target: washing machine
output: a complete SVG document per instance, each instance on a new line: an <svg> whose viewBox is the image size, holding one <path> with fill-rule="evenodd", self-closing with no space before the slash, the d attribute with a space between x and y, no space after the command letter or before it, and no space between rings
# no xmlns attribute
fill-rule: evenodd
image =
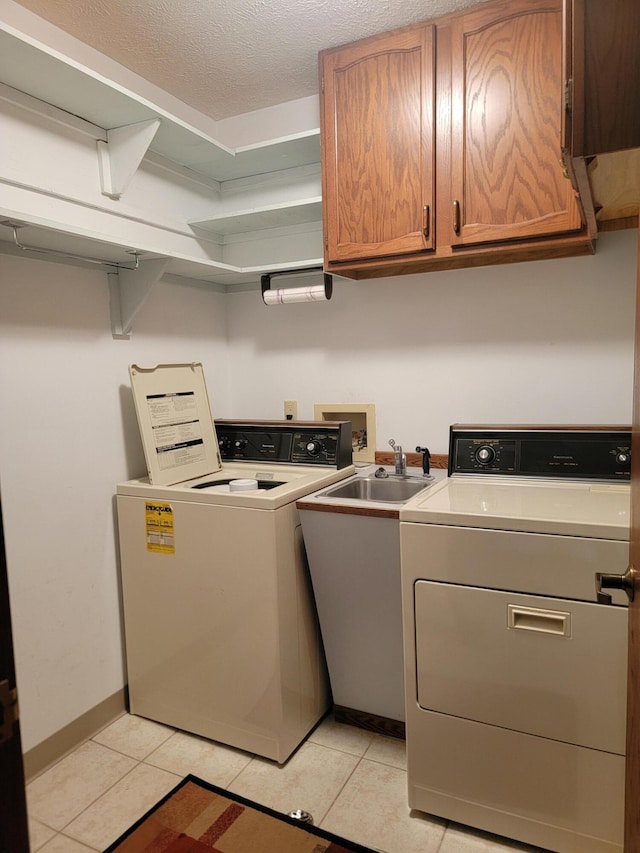
<svg viewBox="0 0 640 853"><path fill-rule="evenodd" d="M451 428L448 478L400 509L409 801L410 807L561 853L623 853L627 640L627 598L623 590L602 592L603 574L621 580L629 560L631 436L629 427L455 426Z"/></svg>
<svg viewBox="0 0 640 853"><path fill-rule="evenodd" d="M329 708L330 691L296 503L297 499L354 473L351 457L351 425L347 422L213 421L201 364L168 364L147 368L130 366L132 389L149 475L117 485L117 507L130 712L282 763L286 760Z"/></svg>

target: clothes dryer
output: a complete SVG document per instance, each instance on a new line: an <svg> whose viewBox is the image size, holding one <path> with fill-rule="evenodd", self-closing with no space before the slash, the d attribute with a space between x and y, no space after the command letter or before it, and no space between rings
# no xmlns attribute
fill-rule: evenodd
<svg viewBox="0 0 640 853"><path fill-rule="evenodd" d="M629 428L491 427L456 425L451 430L448 479L400 508L409 804L414 808L562 853L621 853L623 832L627 639L627 598L621 590L609 595L596 589L597 575L625 572L629 547L631 434Z"/></svg>

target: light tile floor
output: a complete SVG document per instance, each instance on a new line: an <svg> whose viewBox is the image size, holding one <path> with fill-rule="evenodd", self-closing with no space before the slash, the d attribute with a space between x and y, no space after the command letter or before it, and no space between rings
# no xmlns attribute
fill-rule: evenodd
<svg viewBox="0 0 640 853"><path fill-rule="evenodd" d="M27 796L32 853L96 853L111 843L189 773L279 811L287 812L300 808L311 813L317 826L385 853L505 853L509 851L540 851L534 848L409 810L406 800L406 760L404 742L325 719L284 766L130 715L124 715L27 785Z"/></svg>

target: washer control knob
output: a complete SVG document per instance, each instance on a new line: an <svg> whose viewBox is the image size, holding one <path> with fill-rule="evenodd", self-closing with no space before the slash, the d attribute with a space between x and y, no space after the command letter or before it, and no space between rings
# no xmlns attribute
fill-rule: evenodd
<svg viewBox="0 0 640 853"><path fill-rule="evenodd" d="M476 461L482 465L487 465L494 461L496 455L493 447L487 445L483 445L476 450L475 457Z"/></svg>
<svg viewBox="0 0 640 853"><path fill-rule="evenodd" d="M616 456L616 462L621 465L627 465L630 460L630 453L623 451L619 451Z"/></svg>
<svg viewBox="0 0 640 853"><path fill-rule="evenodd" d="M246 447L247 443L246 439L237 439L233 442L233 446L234 450L241 451Z"/></svg>
<svg viewBox="0 0 640 853"><path fill-rule="evenodd" d="M313 457L317 456L322 452L323 446L321 442L317 440L309 440L306 445L306 450L307 454Z"/></svg>

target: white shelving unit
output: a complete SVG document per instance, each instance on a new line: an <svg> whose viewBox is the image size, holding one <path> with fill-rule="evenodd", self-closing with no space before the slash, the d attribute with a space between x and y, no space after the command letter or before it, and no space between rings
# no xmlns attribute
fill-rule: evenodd
<svg viewBox="0 0 640 853"><path fill-rule="evenodd" d="M130 266L133 252L139 254L141 269L151 260L160 261L141 287L134 288L130 282L143 278L135 271L111 269L112 297L118 291L116 276L126 277L128 290L139 292L118 329L123 335L157 276L191 278L223 287L258 285L263 272L322 266L322 215L319 167L320 147L318 128L232 149L157 104L0 20L0 122L3 109L26 116L35 114L44 129L38 160L51 156L45 137L57 133L57 141L72 133L95 139L95 179L100 181L101 202L78 197L81 193L54 191L43 181L30 187L4 169L0 157L0 250L36 255L39 248ZM166 171L168 191L180 192L180 182L201 184L198 208L189 216L187 191L182 207L169 222L155 210L152 197L140 213L141 198L132 216L128 187L145 159L158 172ZM16 249L12 222L20 223L19 238L30 250ZM202 195L211 194L211 216L203 212ZM18 138L11 153L17 163L22 152ZM277 188L270 194L263 189L266 184ZM86 169L93 181L93 168Z"/></svg>

